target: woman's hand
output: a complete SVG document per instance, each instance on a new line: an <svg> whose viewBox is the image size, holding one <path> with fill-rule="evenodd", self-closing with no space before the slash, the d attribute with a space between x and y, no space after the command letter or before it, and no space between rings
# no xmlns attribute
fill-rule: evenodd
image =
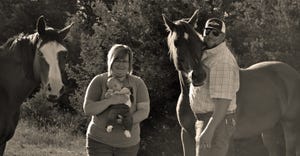
<svg viewBox="0 0 300 156"><path fill-rule="evenodd" d="M119 104L124 103L126 103L129 99L126 95L116 94L117 95L113 95L109 98L111 105Z"/></svg>

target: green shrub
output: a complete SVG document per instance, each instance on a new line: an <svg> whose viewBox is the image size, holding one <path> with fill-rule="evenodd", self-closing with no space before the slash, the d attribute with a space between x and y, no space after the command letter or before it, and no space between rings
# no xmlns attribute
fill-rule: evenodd
<svg viewBox="0 0 300 156"><path fill-rule="evenodd" d="M73 115L72 113L68 112L62 110L57 103L54 103L47 101L45 96L41 92L37 92L34 96L33 98L29 99L21 105L21 118L27 120L29 124L31 124L36 125L36 126L41 128L48 127L55 127L63 129L68 129L70 132L77 133L81 131L78 131L78 122L82 120L79 115Z"/></svg>

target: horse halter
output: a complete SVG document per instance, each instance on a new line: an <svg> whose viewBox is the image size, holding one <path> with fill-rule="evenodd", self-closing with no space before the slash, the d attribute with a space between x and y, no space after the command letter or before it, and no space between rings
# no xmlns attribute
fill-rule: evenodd
<svg viewBox="0 0 300 156"><path fill-rule="evenodd" d="M175 45L174 40L170 35L173 31L178 32L178 24L181 24L186 30L190 30L193 32L189 32L195 37L194 40L195 40L193 44L197 46L191 46L192 43L189 43L187 47L189 50L190 55L187 57L190 57L188 61L188 69L176 69L179 70L185 75L189 78L193 85L198 86L204 85L204 81L206 77L206 73L203 67L203 65L201 61L202 55L203 53L199 56L194 50L200 47L201 49L199 50L203 50L203 46L199 46L197 45L202 44L202 39L193 27L195 26L198 19L198 14L199 10L196 10L192 16L192 17L188 19L184 19L176 21L175 23L170 20L163 14L163 19L167 29L170 32L168 37L168 44L170 51L174 50ZM182 34L190 34L186 32L185 32ZM170 39L171 43L169 43ZM186 38L186 36L183 37Z"/></svg>
<svg viewBox="0 0 300 156"><path fill-rule="evenodd" d="M39 17L37 24L37 28L38 32L37 31L38 39L36 45L34 61L34 75L35 79L42 82L42 89L48 100L53 101L57 100L62 94L64 89L63 76L65 76L64 71L64 61L59 58L60 54L67 51L66 47L62 45L63 40L71 28L72 24L60 30L56 30L50 27L46 27L46 24L43 17Z"/></svg>
<svg viewBox="0 0 300 156"><path fill-rule="evenodd" d="M204 68L204 64L201 62L202 54L204 53L201 53L200 57L195 53L191 53L193 54L192 59L194 63L192 65L192 71L188 74L192 84L195 86L202 86L204 83L204 81L206 78L207 77L206 72Z"/></svg>
<svg viewBox="0 0 300 156"><path fill-rule="evenodd" d="M205 78L206 80L206 72L204 68L205 66L202 62L201 60L203 55L203 51L206 49L206 45L204 43L203 46L200 47L196 46L198 47L189 48L189 51L191 59L190 63L191 67L191 71L189 71L188 76L188 77L193 85L196 86L202 86L204 83ZM199 36L199 42L202 42L202 40L197 31L192 28L194 27L190 28L194 30L191 30L197 35L194 35L198 38ZM195 49L199 49L198 51Z"/></svg>

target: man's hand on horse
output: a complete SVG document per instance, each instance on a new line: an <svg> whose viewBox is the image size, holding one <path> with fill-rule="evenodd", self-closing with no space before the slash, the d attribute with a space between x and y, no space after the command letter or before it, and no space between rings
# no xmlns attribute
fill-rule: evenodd
<svg viewBox="0 0 300 156"><path fill-rule="evenodd" d="M211 144L214 133L213 131L206 129L201 133L200 138L200 148L211 148Z"/></svg>

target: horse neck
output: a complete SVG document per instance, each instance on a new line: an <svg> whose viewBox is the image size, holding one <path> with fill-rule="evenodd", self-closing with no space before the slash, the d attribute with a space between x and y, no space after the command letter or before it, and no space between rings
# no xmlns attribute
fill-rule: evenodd
<svg viewBox="0 0 300 156"><path fill-rule="evenodd" d="M27 38L19 38L14 40L14 43L9 47L1 50L7 50L3 53L7 53L0 57L0 72L5 74L0 75L0 82L1 80L0 86L5 89L7 95L10 96L17 97L13 100L20 102L26 99L25 98L29 96L32 91L39 85L39 82L34 79L33 73L33 63L35 51L35 45L32 41Z"/></svg>
<svg viewBox="0 0 300 156"><path fill-rule="evenodd" d="M190 52L190 61L189 61L191 66L193 70L198 69L200 66L201 68L202 51L201 53L202 47L198 46L192 46L194 47L189 49L191 49Z"/></svg>
<svg viewBox="0 0 300 156"><path fill-rule="evenodd" d="M35 80L34 71L34 62L36 50L36 48L38 40L38 35L37 33L30 35L28 35L24 40L24 42L28 42L24 44L26 45L24 46L19 46L23 49L15 52L23 53L22 54L18 56L22 56L21 61L22 59L23 72L24 70L25 74L26 79L34 81L37 81Z"/></svg>
<svg viewBox="0 0 300 156"><path fill-rule="evenodd" d="M17 65L12 67L15 67L9 71L6 70L6 74L2 74L0 77L1 83L0 81L0 86L2 89L0 92L0 94L4 94L8 99L8 101L12 102L17 105L19 105L32 93L34 89L38 87L39 84L40 83L32 79L27 79L29 78L25 75L26 71L22 71L23 66ZM0 66L1 71L2 73L2 69Z"/></svg>

